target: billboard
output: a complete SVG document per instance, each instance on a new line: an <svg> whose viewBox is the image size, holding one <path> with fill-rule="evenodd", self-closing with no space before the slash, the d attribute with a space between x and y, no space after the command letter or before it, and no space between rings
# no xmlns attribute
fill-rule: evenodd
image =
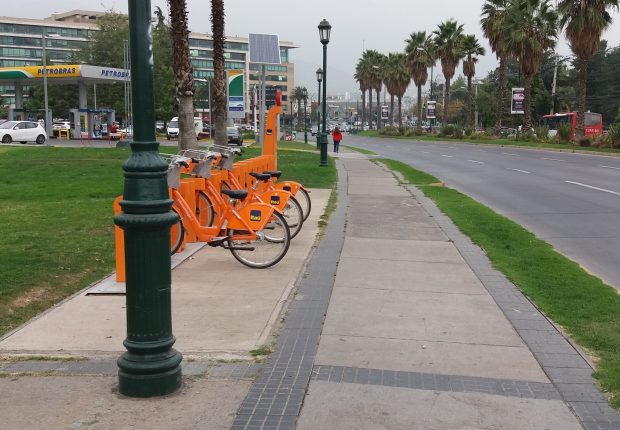
<svg viewBox="0 0 620 430"><path fill-rule="evenodd" d="M227 70L226 73L227 78L228 112L228 118L245 118L244 87L244 74L242 70Z"/></svg>
<svg viewBox="0 0 620 430"><path fill-rule="evenodd" d="M388 105L382 105L381 108L381 119L384 120L388 120L389 116L389 109Z"/></svg>
<svg viewBox="0 0 620 430"><path fill-rule="evenodd" d="M511 107L511 114L524 114L525 107L524 104L525 96L524 92L524 88L512 88Z"/></svg>
<svg viewBox="0 0 620 430"><path fill-rule="evenodd" d="M436 117L436 101L427 101L426 112L426 118L429 119L435 119Z"/></svg>

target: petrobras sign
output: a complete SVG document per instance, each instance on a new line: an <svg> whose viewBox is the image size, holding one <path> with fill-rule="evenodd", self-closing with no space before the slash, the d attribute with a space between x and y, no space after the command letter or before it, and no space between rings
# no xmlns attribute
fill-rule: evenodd
<svg viewBox="0 0 620 430"><path fill-rule="evenodd" d="M107 67L103 67L87 65L81 65L81 77L105 80L116 81L130 81L130 71L127 69L123 69Z"/></svg>
<svg viewBox="0 0 620 430"><path fill-rule="evenodd" d="M226 70L227 82L228 114L228 118L245 118L244 82L244 72L241 70L235 69L233 70Z"/></svg>

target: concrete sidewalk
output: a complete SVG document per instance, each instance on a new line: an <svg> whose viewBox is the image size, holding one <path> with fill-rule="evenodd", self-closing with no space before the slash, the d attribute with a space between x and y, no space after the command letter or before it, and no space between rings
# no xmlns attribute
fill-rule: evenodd
<svg viewBox="0 0 620 430"><path fill-rule="evenodd" d="M87 361L0 361L0 372L16 375L0 379L0 391L12 394L0 397L1 429L108 429L163 428L190 429L437 429L528 429L535 430L620 429L620 420L593 383L588 362L522 294L489 264L484 254L456 229L418 189L401 185L390 171L371 162L366 155L344 151L339 156L338 206L310 259L318 219L329 193L313 192L313 213L290 255L272 270L256 272L261 282L251 288L242 283L248 276L234 277L245 270L227 254L221 259L209 250L182 264L173 273L174 330L178 349L185 354L183 390L160 399L127 399L116 392L115 362L124 333L122 297L104 297L99 307L86 307L94 298L81 295L49 312L0 342L0 354L34 353L87 356ZM273 333L273 352L264 363L247 362L249 349L268 342ZM234 358L246 361L213 363L212 358ZM208 272L210 283L201 281Z"/></svg>

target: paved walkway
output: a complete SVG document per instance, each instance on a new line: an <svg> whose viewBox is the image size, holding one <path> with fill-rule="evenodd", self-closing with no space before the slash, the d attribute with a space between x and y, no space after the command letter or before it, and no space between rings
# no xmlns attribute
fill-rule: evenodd
<svg viewBox="0 0 620 430"><path fill-rule="evenodd" d="M217 283L189 282L201 278L213 254L187 261L175 269L174 282L186 287L172 298L187 308L191 318L177 311L174 324L180 350L195 359L184 360L184 387L179 393L159 399L126 399L115 392L117 366L109 356L120 341L109 342L98 318L90 317L94 324L63 327L53 310L0 343L0 353L25 351L55 354L64 343L96 353L86 361L24 361L0 363L0 373L36 372L34 376L0 377L0 391L12 393L0 398L4 428L75 428L280 429L511 429L553 430L620 429L620 420L595 386L588 362L510 282L491 268L484 254L456 229L416 188L400 185L391 172L369 161L365 155L344 152L339 155L339 204L301 276L300 272L317 229L306 232L291 263L269 273L252 291L217 273L225 262L216 259L208 271ZM263 342L269 332L275 335L274 351L265 362L216 363L202 359L219 354L241 359L250 347ZM206 287L209 313L200 315L200 307L192 304ZM73 339L96 333L98 341L80 346ZM293 283L297 283L286 304L282 304ZM319 211L313 213L315 228ZM66 311L67 322L75 319ZM78 312L78 306L63 308ZM84 309L79 318L89 316Z"/></svg>

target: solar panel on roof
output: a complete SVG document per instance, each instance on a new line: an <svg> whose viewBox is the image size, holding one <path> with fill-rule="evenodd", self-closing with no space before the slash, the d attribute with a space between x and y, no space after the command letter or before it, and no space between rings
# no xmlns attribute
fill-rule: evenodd
<svg viewBox="0 0 620 430"><path fill-rule="evenodd" d="M277 35L261 34L251 34L249 36L249 40L250 62L254 63L271 64L281 64L280 50L279 45L279 40Z"/></svg>

